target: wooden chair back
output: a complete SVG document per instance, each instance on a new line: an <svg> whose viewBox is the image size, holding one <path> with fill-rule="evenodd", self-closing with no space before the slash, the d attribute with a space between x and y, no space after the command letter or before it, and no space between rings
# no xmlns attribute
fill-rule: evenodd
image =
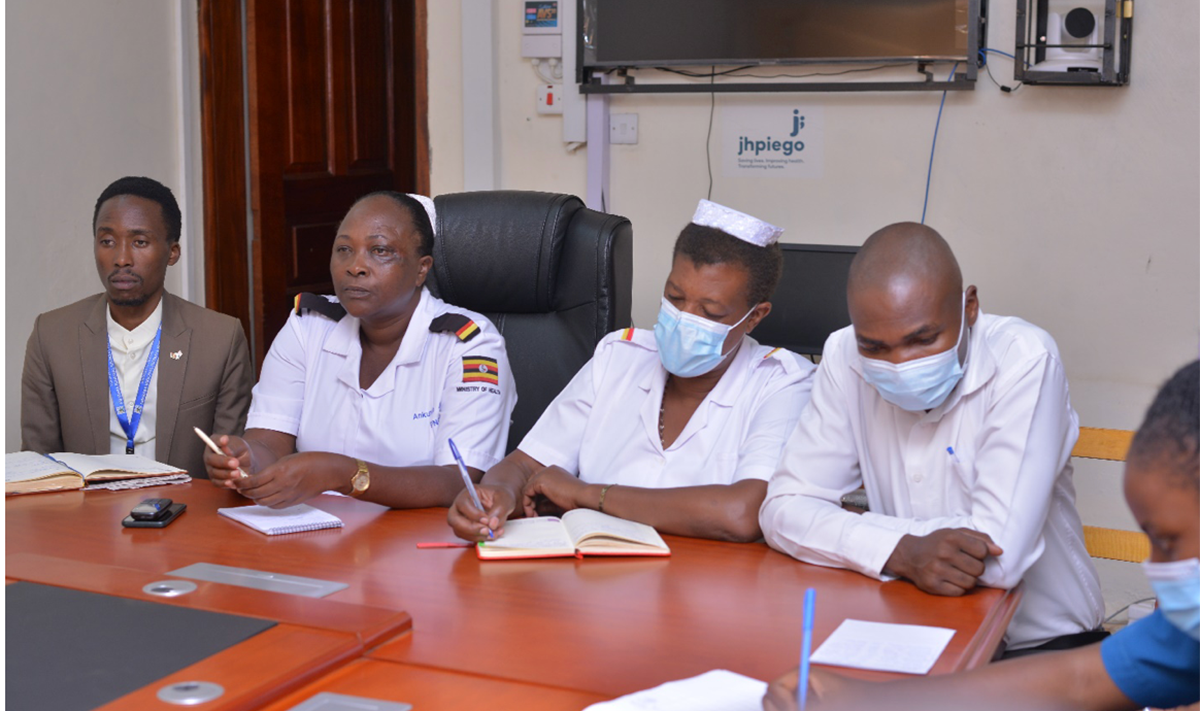
<svg viewBox="0 0 1200 711"><path fill-rule="evenodd" d="M1142 562L1150 556L1149 538L1141 531L1129 531L1084 525L1083 529L1087 550L1092 557L1128 562ZM1133 437L1133 431L1081 427L1078 440L1071 454L1076 458L1124 462Z"/></svg>

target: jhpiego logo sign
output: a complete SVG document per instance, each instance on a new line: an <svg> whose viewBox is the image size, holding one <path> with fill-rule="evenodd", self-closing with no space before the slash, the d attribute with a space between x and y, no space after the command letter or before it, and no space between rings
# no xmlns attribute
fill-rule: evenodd
<svg viewBox="0 0 1200 711"><path fill-rule="evenodd" d="M722 107L722 146L724 173L727 177L763 177L818 178L823 175L822 111L820 107L798 107L785 105L767 106L743 106Z"/></svg>

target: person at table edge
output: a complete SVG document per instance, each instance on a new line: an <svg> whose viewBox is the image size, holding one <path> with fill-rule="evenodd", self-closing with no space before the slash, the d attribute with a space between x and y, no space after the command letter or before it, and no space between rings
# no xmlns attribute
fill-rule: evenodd
<svg viewBox="0 0 1200 711"><path fill-rule="evenodd" d="M1103 601L1075 506L1070 453L1078 437L1078 419L1071 406L1063 365L1051 335L1021 319L983 314L975 285L964 288L960 268L947 242L934 230L911 222L884 227L867 240L851 264L847 290L851 325L830 335L826 343L811 402L788 442L759 515L767 543L805 562L852 569L876 578L904 577L934 595L961 595L978 584L1008 589L1024 580L1024 594L1005 636L1008 651L1077 646L1102 638ZM858 516L838 505L842 496L864 485L871 510Z"/></svg>
<svg viewBox="0 0 1200 711"><path fill-rule="evenodd" d="M1143 567L1158 599L1157 610L1100 642L1083 647L1022 659L1008 660L963 673L885 683L857 682L817 666L810 671L809 699L822 709L894 708L899 709L1068 709L1084 711L1130 711L1147 707L1166 709L1192 705L1200 700L1200 378L1200 362L1193 361L1176 372L1157 394L1130 446L1124 476L1124 496L1136 520L1149 537L1151 554ZM797 673L793 672L772 683L763 702L767 711L786 711L796 708Z"/></svg>
<svg viewBox="0 0 1200 711"><path fill-rule="evenodd" d="M294 312L270 348L254 393L245 436L217 438L226 455L206 454L207 469L215 483L235 489L263 505L277 508L298 504L328 490L399 508L449 505L464 485L447 441L453 439L474 479L502 458L516 393L502 337L484 316L446 304L423 286L431 266L436 216L430 198L386 191L367 194L353 205L338 228L332 249L330 269L336 297L300 295Z"/></svg>
<svg viewBox="0 0 1200 711"><path fill-rule="evenodd" d="M26 347L21 394L21 448L45 454L64 451L86 454L135 453L188 471L193 476L204 477L203 445L191 428L240 433L245 423L254 369L240 321L165 292L165 272L180 259L182 217L171 189L147 177L122 177L104 188L95 205L92 224L94 258L105 292L38 316Z"/></svg>
<svg viewBox="0 0 1200 711"><path fill-rule="evenodd" d="M509 516L534 515L539 511L587 508L648 524L667 534L744 541L760 538L756 515L785 439L808 399L813 365L785 350L759 345L748 335L772 309L769 300L780 277L783 259L777 241L781 230L751 216L704 200L678 238L654 331L631 328L609 334L599 343L592 358L553 401L515 451L486 473L478 492L486 511L479 511L463 491L447 516L456 534L468 540L487 540L489 530L499 537Z"/></svg>

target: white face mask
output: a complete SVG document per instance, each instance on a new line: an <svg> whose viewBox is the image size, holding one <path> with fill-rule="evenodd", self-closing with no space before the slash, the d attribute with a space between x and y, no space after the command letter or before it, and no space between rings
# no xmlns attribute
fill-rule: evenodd
<svg viewBox="0 0 1200 711"><path fill-rule="evenodd" d="M747 319L753 311L754 306L734 325L726 325L681 311L663 297L658 320L654 328L655 335L661 361L667 371L679 377L690 378L710 372L723 362L727 355L723 351L723 345L729 333Z"/></svg>
<svg viewBox="0 0 1200 711"><path fill-rule="evenodd" d="M1158 599L1158 606L1169 622L1193 638L1200 641L1200 559L1193 558L1165 563L1158 563L1147 561L1142 564L1145 573Z"/></svg>
<svg viewBox="0 0 1200 711"><path fill-rule="evenodd" d="M884 360L862 357L863 378L877 390L885 400L907 411L920 412L933 409L942 403L961 379L964 371L958 353L965 334L969 329L966 321L964 292L960 330L954 347L940 353L899 364L894 364Z"/></svg>

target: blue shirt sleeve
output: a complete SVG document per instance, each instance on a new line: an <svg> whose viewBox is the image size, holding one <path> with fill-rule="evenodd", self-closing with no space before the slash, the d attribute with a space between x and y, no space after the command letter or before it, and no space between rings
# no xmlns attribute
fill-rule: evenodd
<svg viewBox="0 0 1200 711"><path fill-rule="evenodd" d="M1170 623L1160 610L1105 639L1101 644L1101 656L1107 672L1116 685L1127 697L1138 705L1159 708L1172 708L1191 704L1200 701L1200 643Z"/></svg>

